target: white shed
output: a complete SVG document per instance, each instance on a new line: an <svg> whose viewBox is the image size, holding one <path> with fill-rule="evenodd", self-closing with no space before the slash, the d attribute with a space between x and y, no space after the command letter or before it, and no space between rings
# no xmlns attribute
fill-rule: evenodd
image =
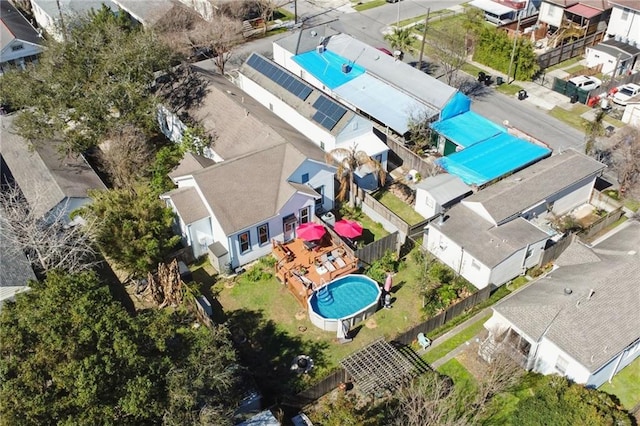
<svg viewBox="0 0 640 426"><path fill-rule="evenodd" d="M458 202L463 198L472 193L471 188L467 185L458 177L447 173L429 177L416 184L416 199L414 209L420 214L426 218L432 218L441 213L445 209Z"/></svg>

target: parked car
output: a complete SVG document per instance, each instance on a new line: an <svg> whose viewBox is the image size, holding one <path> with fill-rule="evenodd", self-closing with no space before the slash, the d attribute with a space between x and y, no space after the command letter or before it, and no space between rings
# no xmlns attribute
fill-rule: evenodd
<svg viewBox="0 0 640 426"><path fill-rule="evenodd" d="M585 91L589 91L597 89L602 85L602 81L596 77L590 76L579 75L572 78L568 80L568 84L572 85L580 89Z"/></svg>
<svg viewBox="0 0 640 426"><path fill-rule="evenodd" d="M619 89L613 96L613 102L619 105L623 106L627 105L628 101L632 98L640 94L640 85L632 83L622 85Z"/></svg>
<svg viewBox="0 0 640 426"><path fill-rule="evenodd" d="M393 53L387 49L383 47L379 47L375 48L382 52L390 56L393 56Z"/></svg>

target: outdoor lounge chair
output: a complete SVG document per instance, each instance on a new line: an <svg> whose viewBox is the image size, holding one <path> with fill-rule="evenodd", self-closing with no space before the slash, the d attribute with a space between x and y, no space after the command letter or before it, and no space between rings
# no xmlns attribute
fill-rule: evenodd
<svg viewBox="0 0 640 426"><path fill-rule="evenodd" d="M429 338L427 338L425 334L421 332L421 333L418 334L417 339L419 344L423 350L426 350L431 344L431 342Z"/></svg>
<svg viewBox="0 0 640 426"><path fill-rule="evenodd" d="M338 267L338 268L342 268L346 267L346 264L344 260L340 257L335 257L335 262Z"/></svg>
<svg viewBox="0 0 640 426"><path fill-rule="evenodd" d="M327 260L324 264L324 266L327 270L332 272L336 270L336 269L332 262L331 262Z"/></svg>

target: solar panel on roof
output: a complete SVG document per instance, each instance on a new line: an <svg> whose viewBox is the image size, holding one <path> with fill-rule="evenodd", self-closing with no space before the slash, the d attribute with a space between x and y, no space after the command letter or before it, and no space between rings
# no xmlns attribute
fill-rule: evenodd
<svg viewBox="0 0 640 426"><path fill-rule="evenodd" d="M261 57L254 54L248 59L247 64L248 65L268 78L288 91L302 100L304 100L311 94L312 89L306 85L300 82L280 68Z"/></svg>
<svg viewBox="0 0 640 426"><path fill-rule="evenodd" d="M347 110L339 104L323 95L322 95L314 102L313 107L317 110L312 119L320 124L328 130L332 130L340 119L344 116Z"/></svg>

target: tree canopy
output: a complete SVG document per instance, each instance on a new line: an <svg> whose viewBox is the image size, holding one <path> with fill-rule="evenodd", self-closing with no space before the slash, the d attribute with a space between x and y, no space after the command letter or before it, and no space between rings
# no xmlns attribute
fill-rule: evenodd
<svg viewBox="0 0 640 426"><path fill-rule="evenodd" d="M17 295L15 302L7 302L0 313L0 424L25 425L60 424L79 425L108 424L119 425L142 424L203 424L205 418L215 412L218 424L230 423L231 413L237 404L240 380L234 350L225 328L192 327L193 321L186 312L159 310L143 311L133 318L111 296L107 287L101 284L93 273L68 274L52 271L44 282L30 282L31 291Z"/></svg>
<svg viewBox="0 0 640 426"><path fill-rule="evenodd" d="M63 42L49 41L37 64L22 72L7 72L0 81L0 100L14 109L25 109L15 123L20 134L30 141L51 140L60 140L62 151L80 153L102 141L106 134L113 129L131 125L150 132L155 128L156 96L153 90L156 73L170 68L172 57L169 50L152 33L131 25L129 20L118 17L104 6L100 11L91 14L69 29Z"/></svg>

